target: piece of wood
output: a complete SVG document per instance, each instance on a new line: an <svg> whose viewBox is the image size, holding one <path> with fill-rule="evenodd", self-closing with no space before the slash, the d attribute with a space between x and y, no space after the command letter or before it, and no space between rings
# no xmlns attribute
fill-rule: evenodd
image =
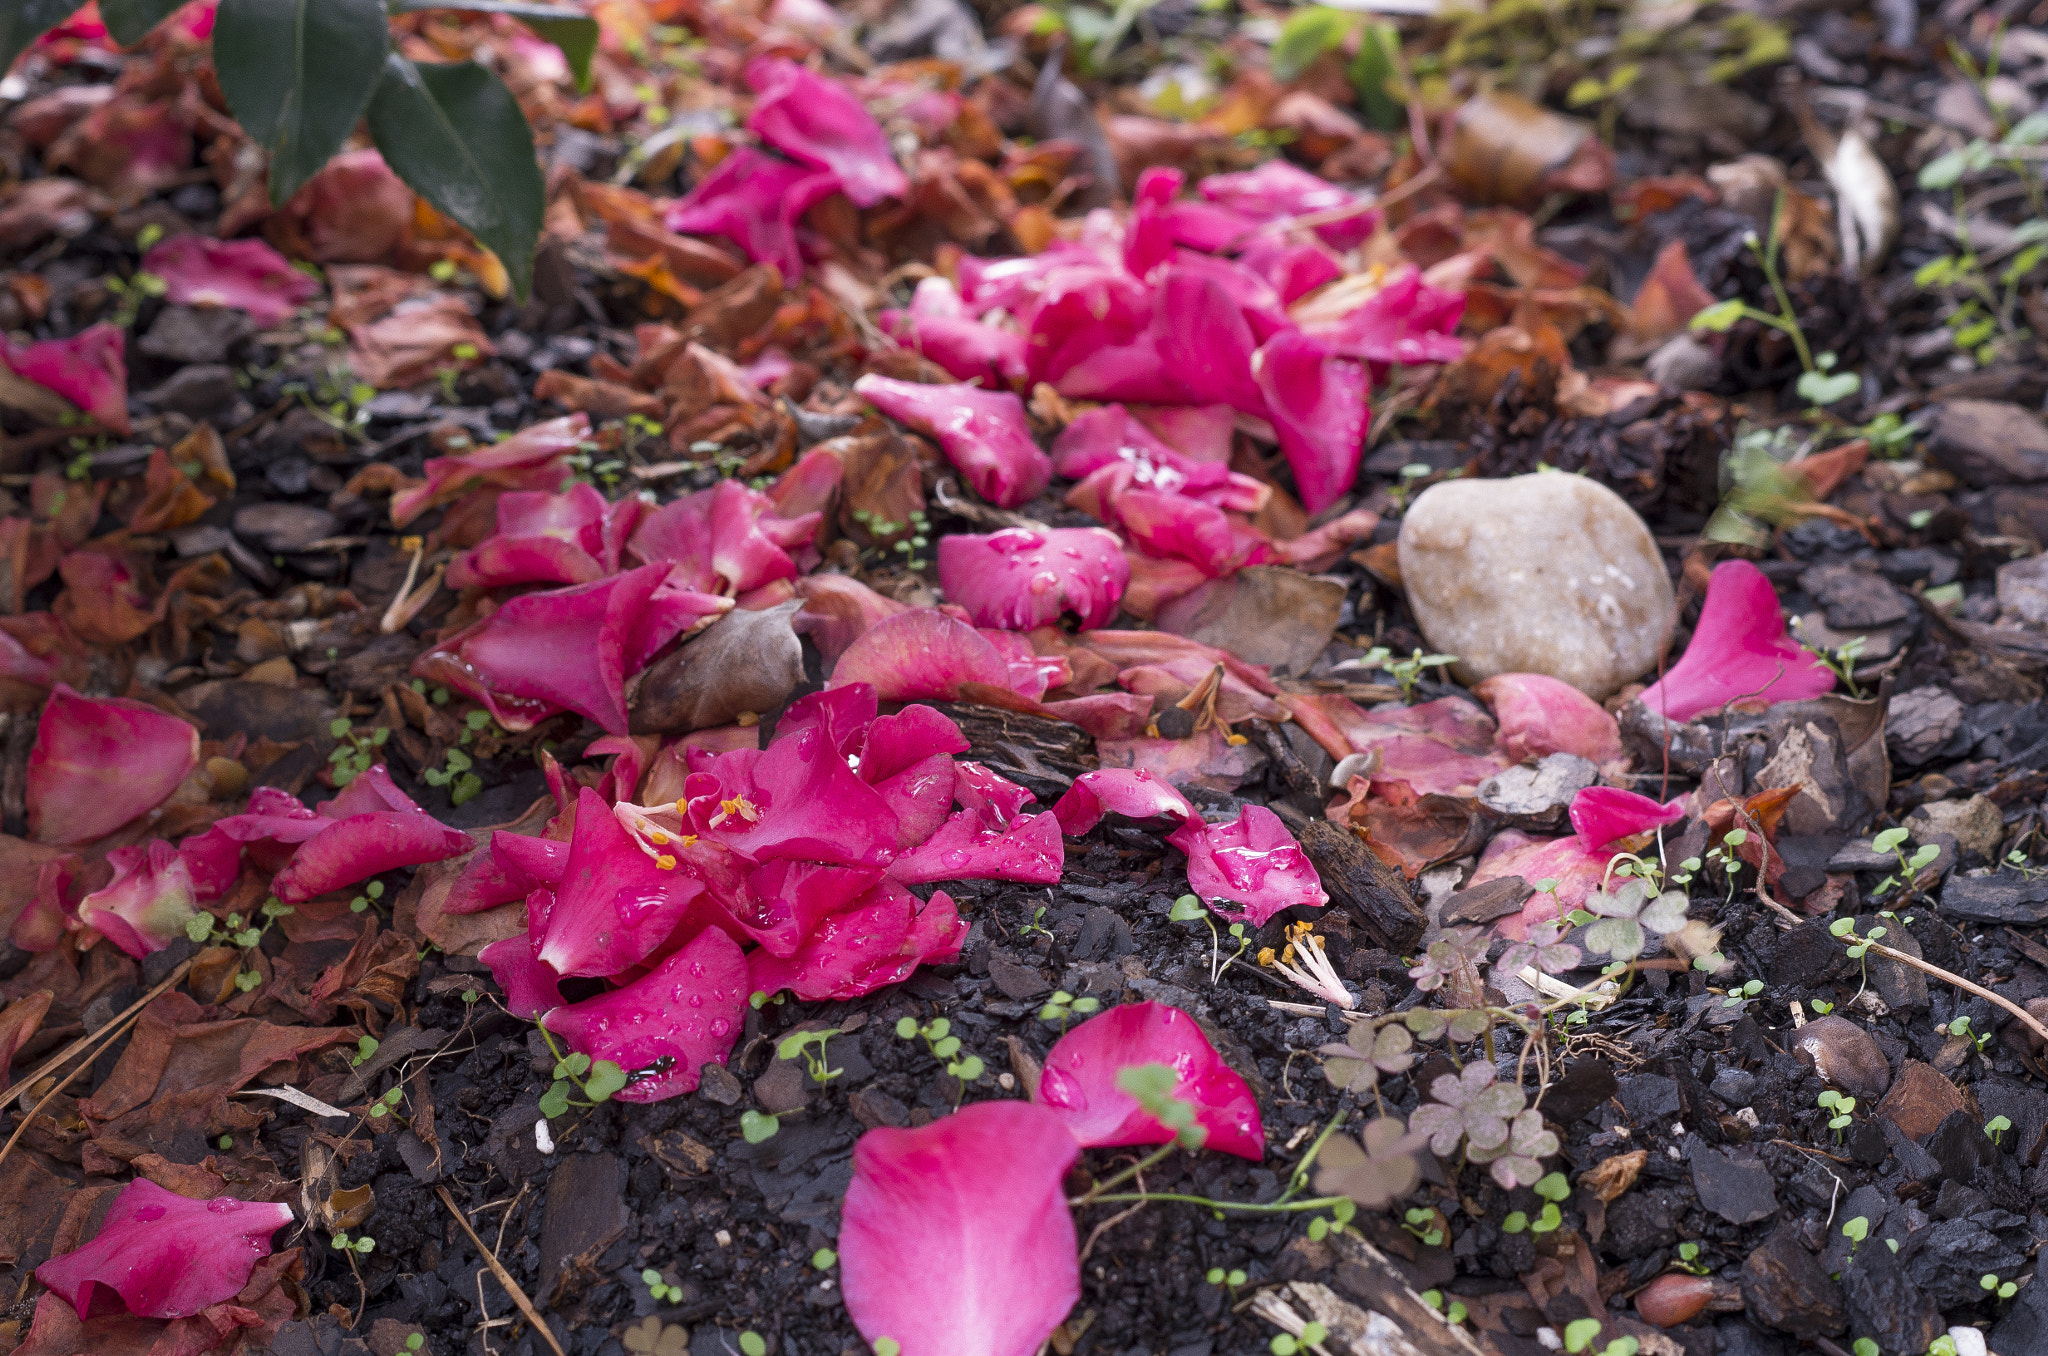
<svg viewBox="0 0 2048 1356"><path fill-rule="evenodd" d="M1083 773L1097 769L1093 738L1076 726L1036 715L969 703L934 703L935 707L955 722L972 745L969 757L1030 790L1041 804L1049 807Z"/></svg>
<svg viewBox="0 0 2048 1356"><path fill-rule="evenodd" d="M1301 828L1300 842L1333 902L1348 909L1359 919L1373 943L1398 955L1409 951L1421 938L1427 921L1399 874L1379 859L1353 830L1319 818Z"/></svg>
<svg viewBox="0 0 2048 1356"><path fill-rule="evenodd" d="M1333 1231L1328 1238L1337 1257L1336 1279L1340 1287L1356 1301L1394 1320L1421 1356L1489 1356L1486 1350L1465 1329L1451 1325L1410 1287L1404 1275L1376 1246L1349 1230Z"/></svg>

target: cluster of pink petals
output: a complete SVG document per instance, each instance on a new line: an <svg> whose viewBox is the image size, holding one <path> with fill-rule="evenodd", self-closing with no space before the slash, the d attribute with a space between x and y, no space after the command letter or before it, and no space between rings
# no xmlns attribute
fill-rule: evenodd
<svg viewBox="0 0 2048 1356"><path fill-rule="evenodd" d="M0 348L0 359L15 376L40 386L64 398L102 426L125 436L130 430L125 352L126 331L110 323L99 323L72 337L19 345L7 340Z"/></svg>
<svg viewBox="0 0 2048 1356"><path fill-rule="evenodd" d="M962 384L927 385L868 374L856 381L855 390L885 414L934 439L948 458L983 498L1001 508L1013 508L1030 501L1045 489L1053 474L1051 461L1032 439L1021 400L1013 393L988 391Z"/></svg>
<svg viewBox="0 0 2048 1356"><path fill-rule="evenodd" d="M30 838L42 843L81 844L102 838L161 804L199 764L199 733L190 723L136 700L87 698L58 682L43 708L26 771L26 803Z"/></svg>
<svg viewBox="0 0 2048 1356"><path fill-rule="evenodd" d="M1392 365L1408 366L1454 361L1463 356L1464 344L1453 336L1466 304L1464 292L1430 286L1413 265L1404 265L1356 305L1303 322L1305 331L1328 344L1336 353L1371 364L1376 376Z"/></svg>
<svg viewBox="0 0 2048 1356"><path fill-rule="evenodd" d="M765 599L764 591L798 574L797 562L789 553L809 548L823 515L813 510L785 517L772 497L735 480L724 480L709 488L688 494L646 513L632 530L626 549L631 558L642 563L666 562L678 567L671 582L695 591L738 598L741 606L754 606L758 598L770 605L788 593Z"/></svg>
<svg viewBox="0 0 2048 1356"><path fill-rule="evenodd" d="M1354 753L1377 753L1380 761L1369 777L1374 787L1403 782L1416 795L1440 794L1471 798L1481 783L1518 761L1495 749L1496 726L1478 706L1459 698L1443 698L1409 707L1390 705L1367 711L1339 696L1288 696L1281 700L1308 733L1339 759Z"/></svg>
<svg viewBox="0 0 2048 1356"><path fill-rule="evenodd" d="M1681 722L1734 705L1761 705L1820 696L1834 690L1835 676L1817 657L1789 638L1775 589L1761 570L1747 561L1730 560L1714 567L1697 625L1682 658L1638 698L1650 711Z"/></svg>
<svg viewBox="0 0 2048 1356"><path fill-rule="evenodd" d="M1029 793L977 764L954 762L969 744L950 720L924 705L881 716L872 686L850 683L802 698L785 711L768 746L716 752L685 746L688 771L675 803L610 805L593 789L579 791L568 843L501 832L471 862L446 902L453 913L525 901L527 932L488 948L484 957L518 1012L538 1014L579 1051L646 1074L629 1085L630 1100L653 1100L694 1089L703 1063L727 1057L749 994L789 989L805 1000L848 999L907 978L919 964L956 955L966 929L943 890L922 901L905 887L946 880L1000 879L1047 885L1061 879L1065 852L1054 816L1021 812ZM569 976L605 977L620 986L599 997L561 1006L557 980Z"/></svg>
<svg viewBox="0 0 2048 1356"><path fill-rule="evenodd" d="M1329 901L1312 864L1276 814L1264 806L1245 804L1234 822L1208 824L1177 789L1145 769L1102 769L1079 776L1052 811L1067 836L1084 835L1111 812L1137 821L1173 817L1181 822L1166 840L1186 854L1189 886L1218 916L1258 926L1289 907L1323 908Z"/></svg>
<svg viewBox="0 0 2048 1356"><path fill-rule="evenodd" d="M1528 882L1556 881L1552 890L1532 896L1520 912L1498 925L1504 934L1520 938L1529 926L1552 919L1583 905L1587 896L1601 887L1612 861L1630 839L1681 822L1685 817L1683 796L1666 803L1618 788L1595 786L1578 791L1568 811L1574 834L1554 839L1536 838L1513 829L1499 834L1489 843L1468 885L1516 875Z"/></svg>
<svg viewBox="0 0 2048 1356"><path fill-rule="evenodd" d="M1167 1143L1175 1135L1116 1085L1119 1072L1139 1065L1165 1065L1180 1077L1173 1096L1192 1105L1209 1147L1257 1161L1263 1153L1263 1130L1255 1097L1186 1014L1155 1002L1121 1006L1067 1031L1050 1052L1034 1100L978 1102L922 1128L870 1130L855 1147L854 1176L845 1196L838 1247L846 1308L870 1344L891 1339L905 1356L1032 1356L1080 1296L1076 1235L1062 1180L1082 1147Z"/></svg>
<svg viewBox="0 0 2048 1356"><path fill-rule="evenodd" d="M496 508L496 534L454 559L449 566L446 579L453 588L493 588L521 584L583 584L617 571L623 542L646 505L632 496L610 505L594 487L580 482L566 492L512 491L499 496Z"/></svg>
<svg viewBox="0 0 2048 1356"><path fill-rule="evenodd" d="M1022 632L1057 623L1064 613L1075 613L1083 630L1104 627L1113 617L1131 574L1117 538L1102 529L1045 529L1009 528L989 535L950 534L939 539L937 555L938 578L949 600L965 609L976 626Z"/></svg>
<svg viewBox="0 0 2048 1356"><path fill-rule="evenodd" d="M430 508L451 502L467 492L482 487L531 491L557 491L569 474L567 460L590 435L588 416L578 413L525 428L505 440L473 451L427 460L424 482L393 494L390 511L394 527L403 527Z"/></svg>
<svg viewBox="0 0 2048 1356"><path fill-rule="evenodd" d="M178 305L211 306L242 311L263 327L278 324L321 291L318 283L260 240L224 241L196 233L167 238L150 250L143 260L144 270L164 279L167 300Z"/></svg>
<svg viewBox="0 0 2048 1356"><path fill-rule="evenodd" d="M192 1316L241 1292L259 1262L270 1255L272 1234L294 1220L289 1206L221 1197L203 1201L182 1196L140 1177L123 1186L93 1238L73 1251L53 1258L36 1269L36 1279L84 1318L124 1311L139 1317L174 1319Z"/></svg>
<svg viewBox="0 0 2048 1356"><path fill-rule="evenodd" d="M753 261L773 264L786 280L800 277L804 265L797 222L817 203L840 191L861 208L906 195L909 180L895 161L884 133L859 100L843 85L780 57L759 57L748 64L743 76L758 98L746 124L764 146L735 149L667 212L666 225L672 232L724 236L740 246Z"/></svg>
<svg viewBox="0 0 2048 1356"><path fill-rule="evenodd" d="M1227 406L1192 407L1179 422L1183 436L1197 451L1177 449L1120 404L1107 404L1078 415L1056 437L1052 451L1054 470L1061 476L1082 481L1115 465L1129 466L1134 486L1188 497L1215 507L1249 514L1259 512L1271 498L1271 486L1228 468L1233 415Z"/></svg>
<svg viewBox="0 0 2048 1356"><path fill-rule="evenodd" d="M1471 690L1491 707L1497 724L1496 746L1503 755L1514 762L1537 760L1554 753L1573 754L1603 766L1623 759L1618 724L1602 707L1573 686L1545 674L1507 673L1484 680Z"/></svg>

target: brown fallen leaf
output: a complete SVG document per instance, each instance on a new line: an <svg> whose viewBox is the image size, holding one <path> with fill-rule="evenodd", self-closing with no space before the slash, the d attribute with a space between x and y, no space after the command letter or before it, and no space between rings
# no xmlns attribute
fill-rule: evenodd
<svg viewBox="0 0 2048 1356"><path fill-rule="evenodd" d="M1647 1161L1648 1151L1639 1149L1603 1159L1581 1175L1578 1180L1591 1194L1604 1203L1612 1203L1633 1186Z"/></svg>
<svg viewBox="0 0 2048 1356"><path fill-rule="evenodd" d="M1548 193L1567 190L1588 193L1603 191L1613 183L1613 153L1594 135L1591 123L1557 114L1514 93L1496 89L1473 97L1457 113L1445 163L1451 178L1476 201L1492 204L1531 206Z"/></svg>

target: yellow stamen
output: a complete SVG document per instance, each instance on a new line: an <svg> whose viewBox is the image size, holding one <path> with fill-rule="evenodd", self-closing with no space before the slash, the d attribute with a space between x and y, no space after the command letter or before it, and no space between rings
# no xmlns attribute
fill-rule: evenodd
<svg viewBox="0 0 2048 1356"><path fill-rule="evenodd" d="M673 870L676 865L676 858L665 854L656 857L655 864L660 870Z"/></svg>
<svg viewBox="0 0 2048 1356"><path fill-rule="evenodd" d="M1274 963L1276 954L1273 948L1267 947L1260 950L1257 957L1259 964L1263 967L1271 967Z"/></svg>
<svg viewBox="0 0 2048 1356"><path fill-rule="evenodd" d="M651 830L649 834L650 841L657 846L665 846L670 840L668 835L658 830Z"/></svg>

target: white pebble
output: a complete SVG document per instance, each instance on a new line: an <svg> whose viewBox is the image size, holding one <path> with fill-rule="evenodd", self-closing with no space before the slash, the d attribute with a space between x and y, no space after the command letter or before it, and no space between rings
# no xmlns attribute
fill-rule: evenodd
<svg viewBox="0 0 2048 1356"><path fill-rule="evenodd" d="M1985 1335L1977 1328L1965 1326L1957 1326L1948 1330L1948 1335L1954 1342L1957 1356L1989 1356Z"/></svg>
<svg viewBox="0 0 2048 1356"><path fill-rule="evenodd" d="M545 1155L554 1153L555 1145L547 1120L543 1118L536 1122L535 1133L536 1143L540 1152Z"/></svg>

